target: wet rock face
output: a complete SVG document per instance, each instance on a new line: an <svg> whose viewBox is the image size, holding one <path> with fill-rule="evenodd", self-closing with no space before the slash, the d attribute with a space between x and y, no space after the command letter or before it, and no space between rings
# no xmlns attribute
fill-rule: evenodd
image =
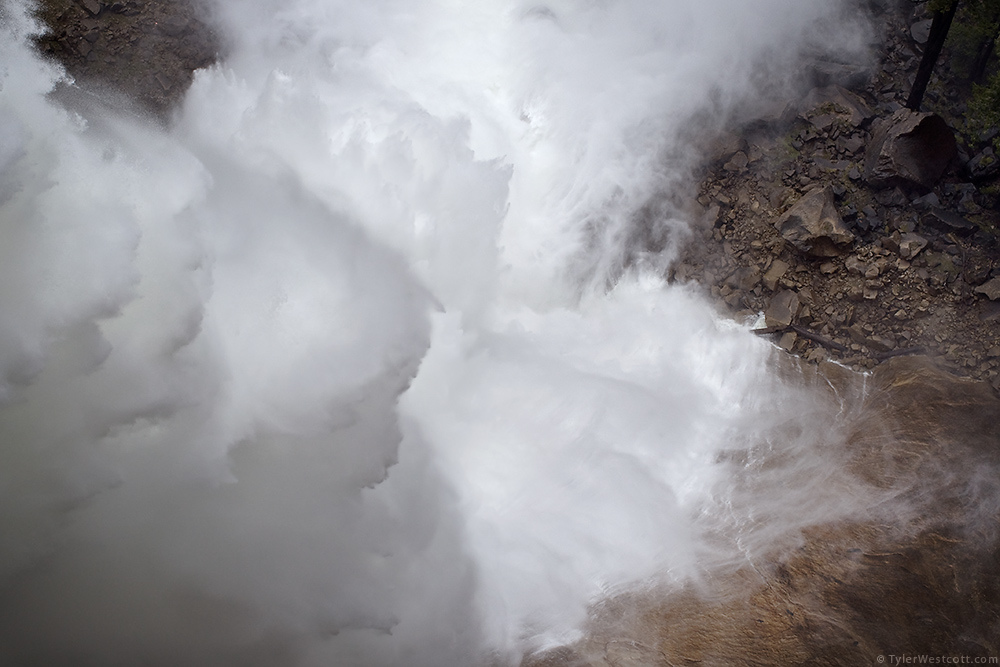
<svg viewBox="0 0 1000 667"><path fill-rule="evenodd" d="M77 83L100 96L105 91L122 93L141 107L162 117L180 100L190 83L193 71L214 62L220 49L220 40L210 26L210 19L195 0L131 0L119 1L97 0L41 0L38 13L50 31L37 40L41 51L60 61Z"/></svg>
<svg viewBox="0 0 1000 667"><path fill-rule="evenodd" d="M877 187L888 186L901 181L927 188L934 187L957 155L957 147L953 133L941 117L935 114L914 112L907 109L899 109L889 118L876 123L870 144L865 157L865 176L869 183Z"/></svg>

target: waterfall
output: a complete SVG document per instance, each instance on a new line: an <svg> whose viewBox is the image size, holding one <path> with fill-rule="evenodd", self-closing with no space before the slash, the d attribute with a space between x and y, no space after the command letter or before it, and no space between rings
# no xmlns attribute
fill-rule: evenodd
<svg viewBox="0 0 1000 667"><path fill-rule="evenodd" d="M796 541L798 528L863 506L836 464L842 407L810 384L782 377L774 348L716 313L696 289L663 278L679 244L692 241L691 184L699 156L693 140L792 88L801 51L853 44L830 0L588 0L584 2L265 0L220 3L212 10L230 45L222 62L200 72L167 129L102 105L82 110L48 94L67 75L29 48L38 27L24 1L6 0L0 13L0 660L8 665L515 665L525 652L574 640L594 603L614 591L694 580L763 548ZM640 220L666 242L653 252L635 232ZM766 452L781 462L745 478Z"/></svg>

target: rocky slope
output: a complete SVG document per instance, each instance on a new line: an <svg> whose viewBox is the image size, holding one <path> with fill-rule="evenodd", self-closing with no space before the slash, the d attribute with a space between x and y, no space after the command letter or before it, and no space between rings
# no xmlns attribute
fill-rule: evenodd
<svg viewBox="0 0 1000 667"><path fill-rule="evenodd" d="M960 135L957 150L949 127L937 116L916 116L900 109L919 61L923 5L904 3L883 18L883 51L878 71L853 91L837 84L815 89L774 117L750 123L726 141L707 166L697 196L704 211L702 228L671 272L672 280L700 282L734 316L745 321L765 312L764 327L782 347L809 360L832 358L860 371L894 355L919 353L935 356L955 372L1000 384L1000 219L996 207L996 175L988 142L973 143ZM907 165L879 163L877 141L886 130L903 132L906 119L922 121L904 137L911 144L895 150L930 171L925 175L902 174ZM946 101L957 96L945 75L935 81L936 94L924 107L950 117L956 107ZM803 224L833 226L825 231L803 229ZM906 152L919 142L923 153L915 157Z"/></svg>

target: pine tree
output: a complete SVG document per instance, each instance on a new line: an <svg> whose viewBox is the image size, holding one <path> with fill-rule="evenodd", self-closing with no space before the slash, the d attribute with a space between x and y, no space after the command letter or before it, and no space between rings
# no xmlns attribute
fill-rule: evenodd
<svg viewBox="0 0 1000 667"><path fill-rule="evenodd" d="M929 5L933 11L933 18L930 32L914 83L905 106L914 111L919 111L928 84L947 37L956 12L958 8L959 0L936 0Z"/></svg>

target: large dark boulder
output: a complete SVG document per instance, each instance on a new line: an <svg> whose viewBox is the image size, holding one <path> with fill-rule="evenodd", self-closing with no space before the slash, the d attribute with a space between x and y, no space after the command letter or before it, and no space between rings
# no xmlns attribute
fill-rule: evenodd
<svg viewBox="0 0 1000 667"><path fill-rule="evenodd" d="M957 147L953 133L942 118L932 113L915 112L908 109L900 109L887 119L883 119L875 124L872 139L866 152L865 163L865 178L874 187L885 187L903 183L919 185L924 188L932 188L941 178L957 155Z"/></svg>

